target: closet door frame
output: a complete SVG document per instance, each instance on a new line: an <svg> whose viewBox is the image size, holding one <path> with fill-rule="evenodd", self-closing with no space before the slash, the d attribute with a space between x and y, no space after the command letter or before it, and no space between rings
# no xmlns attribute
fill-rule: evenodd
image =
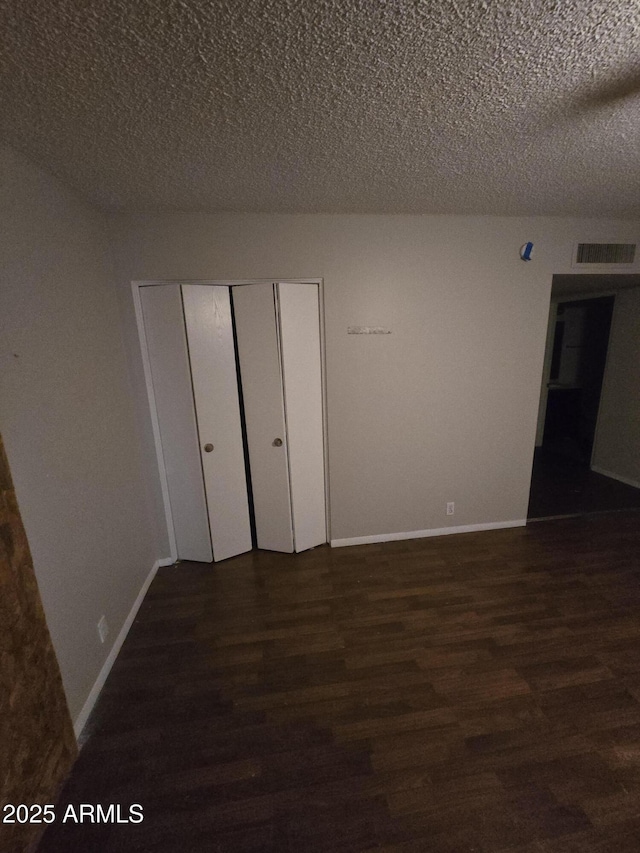
<svg viewBox="0 0 640 853"><path fill-rule="evenodd" d="M318 286L321 363L324 460L326 541L331 542L330 528L329 455L327 421L326 388L325 326L324 317L324 290L322 278L303 279L262 278L239 280L195 280L191 279L169 280L137 280L131 282L132 293L142 360L155 450L161 489L170 550L170 559L159 560L159 565L169 565L177 560L177 547L170 501L167 475L162 448L160 428L156 405L140 292L140 288L164 285L208 285L232 287L236 286L260 284L270 286L278 283L297 284L313 284Z"/></svg>

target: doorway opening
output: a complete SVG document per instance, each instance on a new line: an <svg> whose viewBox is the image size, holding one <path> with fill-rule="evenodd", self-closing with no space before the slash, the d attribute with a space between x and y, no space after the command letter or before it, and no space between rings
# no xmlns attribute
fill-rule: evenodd
<svg viewBox="0 0 640 853"><path fill-rule="evenodd" d="M559 464L570 464L582 468L588 468L591 460L604 373L614 300L614 295L597 298L560 302L557 307L542 445L540 449L544 457Z"/></svg>
<svg viewBox="0 0 640 853"><path fill-rule="evenodd" d="M622 275L592 276L554 276L547 339L536 444L531 484L528 520L535 520L590 513L640 508L640 489L592 470L594 451L603 386L607 373L620 368L609 365L607 358L617 289L636 285L638 276Z"/></svg>

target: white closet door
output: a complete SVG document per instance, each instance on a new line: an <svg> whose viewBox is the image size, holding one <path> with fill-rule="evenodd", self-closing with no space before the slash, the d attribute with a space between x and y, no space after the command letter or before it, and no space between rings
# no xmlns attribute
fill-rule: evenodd
<svg viewBox="0 0 640 853"><path fill-rule="evenodd" d="M222 286L196 285L182 285L182 294L200 442L200 448L207 501L214 559L218 561L248 551L252 548L238 393L229 288Z"/></svg>
<svg viewBox="0 0 640 853"><path fill-rule="evenodd" d="M296 552L314 547L327 541L326 530L325 484L319 301L319 290L316 284L279 283L277 287L283 381L288 442L288 452L291 499Z"/></svg>
<svg viewBox="0 0 640 853"><path fill-rule="evenodd" d="M179 559L209 562L213 559L201 462L198 447L198 437L180 290L179 285L145 286L140 289L146 339L159 427L178 557Z"/></svg>
<svg viewBox="0 0 640 853"><path fill-rule="evenodd" d="M258 548L290 553L294 551L282 380L273 286L260 284L232 287L238 351L250 464L257 542Z"/></svg>

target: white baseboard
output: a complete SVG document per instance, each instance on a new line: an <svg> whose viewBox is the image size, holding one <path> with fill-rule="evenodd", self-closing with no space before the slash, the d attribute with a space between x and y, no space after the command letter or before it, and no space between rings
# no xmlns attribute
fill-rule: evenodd
<svg viewBox="0 0 640 853"><path fill-rule="evenodd" d="M592 465L590 469L594 472L621 482L625 484L636 488L640 488L640 482L633 479L612 472L601 468L597 466Z"/></svg>
<svg viewBox="0 0 640 853"><path fill-rule="evenodd" d="M527 525L526 518L506 521L456 526L441 528L366 536L331 540L330 547L341 547L365 544L372 544L395 541L422 538L481 531L519 527Z"/></svg>
<svg viewBox="0 0 640 853"><path fill-rule="evenodd" d="M103 687L140 607L150 585L160 567L174 564L174 560L170 558L165 558L156 561L145 580L117 637L80 712L74 723L74 732L77 740L78 740Z"/></svg>

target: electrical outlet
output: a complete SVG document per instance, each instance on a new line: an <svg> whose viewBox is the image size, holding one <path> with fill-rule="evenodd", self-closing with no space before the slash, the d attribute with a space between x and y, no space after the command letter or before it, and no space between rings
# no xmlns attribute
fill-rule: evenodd
<svg viewBox="0 0 640 853"><path fill-rule="evenodd" d="M451 516L453 516L455 511L455 504L452 500L451 502L447 502L446 507L446 515Z"/></svg>
<svg viewBox="0 0 640 853"><path fill-rule="evenodd" d="M104 643L109 633L109 629L107 621L105 616L103 614L97 624L98 633L101 643Z"/></svg>

